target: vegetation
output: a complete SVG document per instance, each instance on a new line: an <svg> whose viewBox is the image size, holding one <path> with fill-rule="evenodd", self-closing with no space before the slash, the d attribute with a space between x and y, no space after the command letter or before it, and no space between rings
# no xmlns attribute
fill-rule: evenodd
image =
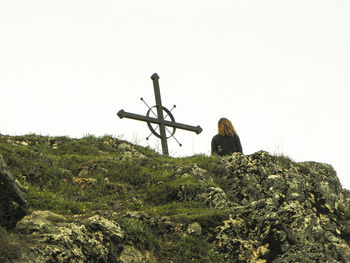
<svg viewBox="0 0 350 263"><path fill-rule="evenodd" d="M193 177L178 177L178 168L195 165L212 173L214 177L218 171L214 169L218 158L201 155L185 158L173 158L165 157L148 148L131 145L136 151L148 157L124 160L118 146L124 142L109 136L98 137L88 136L81 139L74 139L66 137L46 137L33 134L13 137L0 135L0 151L13 174L27 191L27 199L30 210L47 210L67 216L78 214L87 216L105 211L117 211L121 215L110 219L119 223L125 231L128 239L144 249L149 249L170 258L184 258L182 262L193 262L190 258L196 258L196 262L208 262L207 259L217 257L212 248L207 247L206 241L191 237L169 237L166 249L160 239L145 223L122 216L128 211L138 211L159 218L166 216L176 222L188 222L199 221L203 223L204 229L213 225L216 217L227 217L227 212L219 209L209 209L199 202L190 198L203 190L206 184L215 186L217 182L199 184ZM7 254L9 260L15 255L16 243L11 241L10 234L1 229L1 245L2 252ZM178 189L185 184L184 198L180 200L177 196Z"/></svg>
<svg viewBox="0 0 350 263"><path fill-rule="evenodd" d="M218 168L219 157L200 155L184 158L171 158L162 156L151 149L132 145L131 147L148 158L133 158L125 160L119 146L124 142L110 136L97 137L87 136L81 139L74 139L66 137L46 137L33 134L13 137L0 135L0 151L13 174L27 191L27 199L30 210L49 210L56 213L68 216L74 215L87 216L94 214L111 214L107 211L117 211L119 216L111 215L109 219L119 223L126 233L126 238L141 248L150 250L162 257L171 259L175 262L224 262L209 243L199 237L186 235L180 237L176 236L161 236L143 222L123 216L129 211L137 211L158 218L167 217L174 222L183 223L199 222L204 231L209 231L219 221L228 217L228 212L224 209L210 209L194 197L210 186L219 186L225 189L225 184L222 180L221 172ZM19 245L14 240L14 236L0 228L0 253L10 261ZM198 180L190 176L180 176L186 172L178 169L195 166L206 170L214 180ZM281 162L288 166L288 158L278 157ZM182 196L177 195L182 188ZM1 263L6 261L0 257Z"/></svg>
<svg viewBox="0 0 350 263"><path fill-rule="evenodd" d="M25 247L29 245L27 241L18 235L11 233L10 233L5 229L1 227L0 228L0 262L13 262L13 260L18 259L20 253Z"/></svg>

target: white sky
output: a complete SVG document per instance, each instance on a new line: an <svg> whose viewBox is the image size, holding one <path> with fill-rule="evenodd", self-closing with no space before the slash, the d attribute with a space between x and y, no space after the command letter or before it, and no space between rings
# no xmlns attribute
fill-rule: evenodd
<svg viewBox="0 0 350 263"><path fill-rule="evenodd" d="M160 141L153 136L149 142L144 138L151 133L145 123L127 119L120 120L116 114L120 109L133 113L146 114L148 108L139 100L142 96L151 107L155 104L151 74L158 72L163 105L169 109L177 105L173 112L177 122L203 127L201 135L177 129L175 136L184 145L180 148L172 138L169 142L171 156L186 156L201 153L210 154L210 140L217 133L217 122L221 116L230 119L239 133L245 155L261 150L284 154L297 161L313 161L329 163L335 168L344 187L350 190L349 143L350 126L348 121L350 92L350 2L345 0L264 0L191 0L123 0L106 1L68 0L52 1L0 0L0 134L16 135L32 133L52 136L67 135L71 137L81 137L88 134L122 136L127 140L160 149Z"/></svg>

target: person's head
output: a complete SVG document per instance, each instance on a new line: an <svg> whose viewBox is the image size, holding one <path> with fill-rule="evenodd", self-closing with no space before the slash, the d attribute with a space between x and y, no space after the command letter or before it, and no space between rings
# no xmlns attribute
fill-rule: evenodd
<svg viewBox="0 0 350 263"><path fill-rule="evenodd" d="M236 132L232 124L229 120L225 118L221 118L218 123L218 130L219 134L223 135L224 136L232 136L236 134Z"/></svg>

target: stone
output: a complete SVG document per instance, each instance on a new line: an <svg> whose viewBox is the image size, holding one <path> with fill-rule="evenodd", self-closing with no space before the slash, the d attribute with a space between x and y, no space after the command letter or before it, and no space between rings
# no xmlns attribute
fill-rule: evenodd
<svg viewBox="0 0 350 263"><path fill-rule="evenodd" d="M111 221L98 215L76 221L73 221L68 218L49 211L35 211L26 217L17 225L17 233L26 234L26 237L36 241L29 250L21 256L17 262L57 262L66 263L71 262L75 263L86 262L118 262L124 236L124 232L117 223ZM35 261L38 257L41 261Z"/></svg>
<svg viewBox="0 0 350 263"><path fill-rule="evenodd" d="M194 178L198 180L205 181L209 180L212 181L212 178L207 175L207 171L206 170L201 168L194 164L194 165L187 166L178 168L177 171L177 177L187 178L190 177Z"/></svg>
<svg viewBox="0 0 350 263"><path fill-rule="evenodd" d="M199 236L202 234L202 229L201 225L197 222L192 222L194 223L189 224L187 228L187 233L190 234L194 235Z"/></svg>
<svg viewBox="0 0 350 263"><path fill-rule="evenodd" d="M146 156L136 150L134 146L128 143L123 142L118 145L118 150L122 153L122 157L119 159L126 160L141 158L146 158Z"/></svg>
<svg viewBox="0 0 350 263"><path fill-rule="evenodd" d="M219 187L209 187L207 192L201 195L201 197L204 203L210 207L213 208L224 208L228 206L228 203L226 194L223 189L222 189Z"/></svg>
<svg viewBox="0 0 350 263"><path fill-rule="evenodd" d="M15 227L18 221L19 221L27 214L28 208L23 189L19 184L14 178L8 169L5 161L2 155L0 153L0 226L1 226L7 229L11 229Z"/></svg>
<svg viewBox="0 0 350 263"><path fill-rule="evenodd" d="M127 246L124 246L120 256L119 258L122 263L128 263L141 262L150 263L157 262L150 254L149 252L142 253L142 252L133 246L129 245L125 245Z"/></svg>

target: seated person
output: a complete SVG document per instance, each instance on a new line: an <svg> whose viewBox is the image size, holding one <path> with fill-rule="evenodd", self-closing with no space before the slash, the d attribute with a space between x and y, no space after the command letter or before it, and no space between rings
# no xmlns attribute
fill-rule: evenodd
<svg viewBox="0 0 350 263"><path fill-rule="evenodd" d="M211 154L217 154L221 156L227 155L231 155L232 153L237 152L243 153L241 143L239 137L232 124L229 120L225 118L221 118L218 123L218 134L213 137L211 144Z"/></svg>

